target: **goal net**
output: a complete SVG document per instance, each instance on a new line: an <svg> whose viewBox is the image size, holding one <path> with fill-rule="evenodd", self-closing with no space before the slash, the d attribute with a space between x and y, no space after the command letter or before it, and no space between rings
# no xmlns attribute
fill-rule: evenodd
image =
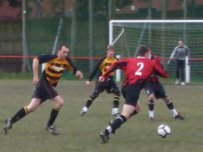
<svg viewBox="0 0 203 152"><path fill-rule="evenodd" d="M116 48L118 53L121 57L125 57L134 56L136 52L137 48L140 44L145 44L150 45L152 51L160 57L162 62L166 68L171 77L175 77L175 62L173 62L169 65L166 64L169 59L170 55L175 47L177 46L178 40L182 39L188 47L190 51L190 56L189 60L186 60L185 79L188 84L191 80L201 79L203 75L203 20L111 20L109 23L109 44L113 44ZM120 72L117 72L116 79L120 82Z"/></svg>

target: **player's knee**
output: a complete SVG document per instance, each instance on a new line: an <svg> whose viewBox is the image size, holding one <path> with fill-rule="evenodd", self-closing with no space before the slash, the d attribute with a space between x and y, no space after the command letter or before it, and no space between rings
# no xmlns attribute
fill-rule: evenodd
<svg viewBox="0 0 203 152"><path fill-rule="evenodd" d="M36 111L40 105L40 103L35 102L37 103L31 102L30 104L24 107L25 112L28 114L28 113Z"/></svg>
<svg viewBox="0 0 203 152"><path fill-rule="evenodd" d="M37 110L37 107L30 106L26 106L25 108L24 106L24 109L26 113L27 114L31 112L33 112Z"/></svg>
<svg viewBox="0 0 203 152"><path fill-rule="evenodd" d="M148 97L148 100L153 103L155 100L156 99L154 94L150 94Z"/></svg>
<svg viewBox="0 0 203 152"><path fill-rule="evenodd" d="M171 102L171 99L170 101L169 96L168 98L167 96L163 98L164 102L167 104Z"/></svg>
<svg viewBox="0 0 203 152"><path fill-rule="evenodd" d="M134 111L136 111L138 113L141 109L141 105L138 103L136 106Z"/></svg>
<svg viewBox="0 0 203 152"><path fill-rule="evenodd" d="M59 111L63 106L63 104L54 104L54 109L55 109Z"/></svg>
<svg viewBox="0 0 203 152"><path fill-rule="evenodd" d="M58 110L62 108L64 104L64 100L59 94L58 96L54 98L54 108Z"/></svg>
<svg viewBox="0 0 203 152"><path fill-rule="evenodd" d="M59 103L60 107L63 107L64 103L64 100L63 100Z"/></svg>
<svg viewBox="0 0 203 152"><path fill-rule="evenodd" d="M54 109L59 110L63 107L64 103L64 100L63 99L55 101L54 105Z"/></svg>
<svg viewBox="0 0 203 152"><path fill-rule="evenodd" d="M55 106L56 106L57 109L61 109L62 108L64 104L64 100L61 100L57 102Z"/></svg>

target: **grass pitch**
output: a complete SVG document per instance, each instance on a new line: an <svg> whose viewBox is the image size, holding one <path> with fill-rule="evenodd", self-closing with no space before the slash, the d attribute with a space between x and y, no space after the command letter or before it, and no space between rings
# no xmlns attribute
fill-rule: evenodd
<svg viewBox="0 0 203 152"><path fill-rule="evenodd" d="M8 135L4 135L3 130L0 133L0 152L86 152L143 152L198 152L202 152L203 146L203 116L202 112L203 106L202 96L203 85L188 85L184 86L166 85L165 86L166 91L174 102L176 109L186 117L186 120L182 121L173 119L171 113L162 101L158 100L155 105L155 115L156 119L152 122L149 121L147 115L147 99L145 94L143 91L140 97L142 108L141 112L118 129L115 135L110 135L110 141L106 144L102 144L98 134L107 126L109 121L114 118L111 115L111 109L113 96L105 93L101 94L95 101L88 112L84 117L80 117L80 111L94 87L94 83L89 87L85 85L84 81L64 81L59 82L58 90L65 100L65 104L60 112L56 121L56 125L61 134L57 136L50 135L45 130L45 126L49 116L52 105L52 101L50 100L46 101L36 112L30 114L12 126L14 127L9 131ZM3 128L3 120L15 114L19 109L28 104L34 90L31 80L0 80L0 90L1 94L0 111L1 128ZM163 139L156 134L157 128L160 123L166 123L172 128L172 134L168 137ZM123 98L121 98L121 107L123 102Z"/></svg>

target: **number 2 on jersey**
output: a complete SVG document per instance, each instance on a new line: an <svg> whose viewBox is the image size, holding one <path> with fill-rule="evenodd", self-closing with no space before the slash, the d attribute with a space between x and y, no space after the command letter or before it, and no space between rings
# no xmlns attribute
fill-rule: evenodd
<svg viewBox="0 0 203 152"><path fill-rule="evenodd" d="M137 63L138 69L135 73L135 75L141 76L142 74L142 72L141 72L144 67L144 63L143 62L139 62Z"/></svg>

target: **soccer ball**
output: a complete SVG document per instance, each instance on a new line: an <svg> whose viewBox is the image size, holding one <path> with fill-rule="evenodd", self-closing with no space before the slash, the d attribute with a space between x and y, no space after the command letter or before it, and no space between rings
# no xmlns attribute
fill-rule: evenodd
<svg viewBox="0 0 203 152"><path fill-rule="evenodd" d="M171 134L171 127L170 129L169 125L165 124L161 124L160 126L159 124L157 131L158 135L159 135L163 138L164 138Z"/></svg>

